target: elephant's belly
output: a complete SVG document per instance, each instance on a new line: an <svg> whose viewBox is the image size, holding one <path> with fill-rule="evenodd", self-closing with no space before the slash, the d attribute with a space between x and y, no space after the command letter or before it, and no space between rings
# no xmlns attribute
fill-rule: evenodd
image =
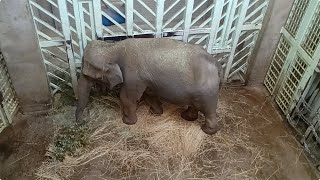
<svg viewBox="0 0 320 180"><path fill-rule="evenodd" d="M152 89L152 93L156 94L158 96L166 101L170 102L174 104L181 105L189 105L192 103L191 100L192 95L186 91L185 90L185 89L178 90L167 88L166 89L162 88L154 88L156 89Z"/></svg>

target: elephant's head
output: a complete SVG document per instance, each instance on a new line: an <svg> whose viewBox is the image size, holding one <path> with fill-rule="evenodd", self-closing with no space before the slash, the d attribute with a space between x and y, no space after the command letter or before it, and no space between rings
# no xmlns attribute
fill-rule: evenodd
<svg viewBox="0 0 320 180"><path fill-rule="evenodd" d="M82 117L83 112L88 102L91 89L94 81L99 81L104 83L111 89L118 84L123 83L123 77L121 69L118 63L119 58L119 54L116 49L114 45L101 41L93 41L89 44L88 44L84 52L82 64L82 71L78 83L78 103L76 113L76 120L81 123L83 122Z"/></svg>

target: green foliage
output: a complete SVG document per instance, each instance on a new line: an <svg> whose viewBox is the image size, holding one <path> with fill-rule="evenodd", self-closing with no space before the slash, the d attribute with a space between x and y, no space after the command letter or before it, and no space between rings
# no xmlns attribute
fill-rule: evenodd
<svg viewBox="0 0 320 180"><path fill-rule="evenodd" d="M54 149L53 154L54 158L60 161L64 161L65 155L69 155L74 156L76 153L77 149L84 147L88 144L88 137L86 133L87 131L87 127L82 125L73 125L75 126L68 127L64 127L60 129L54 139Z"/></svg>

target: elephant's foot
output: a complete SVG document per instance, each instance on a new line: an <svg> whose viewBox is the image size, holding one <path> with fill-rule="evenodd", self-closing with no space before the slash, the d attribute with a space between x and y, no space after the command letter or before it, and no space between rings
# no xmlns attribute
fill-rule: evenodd
<svg viewBox="0 0 320 180"><path fill-rule="evenodd" d="M194 121L198 119L198 111L195 110L189 107L189 108L181 113L181 117L186 120L189 121Z"/></svg>
<svg viewBox="0 0 320 180"><path fill-rule="evenodd" d="M150 110L149 110L152 114L157 115L162 115L163 113L163 108L161 107L158 108L150 107Z"/></svg>
<svg viewBox="0 0 320 180"><path fill-rule="evenodd" d="M205 124L201 126L202 131L207 134L210 135L212 135L218 132L221 128L221 127L217 125L213 127L209 127Z"/></svg>
<svg viewBox="0 0 320 180"><path fill-rule="evenodd" d="M128 118L128 117L124 115L122 119L124 124L130 125L134 125L137 121L137 118Z"/></svg>

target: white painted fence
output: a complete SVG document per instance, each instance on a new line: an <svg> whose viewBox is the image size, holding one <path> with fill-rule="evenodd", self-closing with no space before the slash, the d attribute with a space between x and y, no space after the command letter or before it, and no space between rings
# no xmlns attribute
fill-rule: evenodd
<svg viewBox="0 0 320 180"><path fill-rule="evenodd" d="M63 89L67 86L72 87L76 92L77 80L77 72L81 66L81 58L83 53L83 49L89 41L93 39L118 37L123 36L153 35L158 38L167 36L167 34L174 34L171 38L203 46L209 53L213 54L221 52L226 52L227 54L222 62L225 69L225 82L231 83L236 81L244 84L249 60L259 32L266 10L269 0L149 0L38 0L30 0L30 5L39 38L39 42L51 87L53 93ZM108 13L108 9L117 13L120 17L125 19L125 23L120 23ZM110 26L104 26L102 23L102 15L114 24Z"/></svg>

